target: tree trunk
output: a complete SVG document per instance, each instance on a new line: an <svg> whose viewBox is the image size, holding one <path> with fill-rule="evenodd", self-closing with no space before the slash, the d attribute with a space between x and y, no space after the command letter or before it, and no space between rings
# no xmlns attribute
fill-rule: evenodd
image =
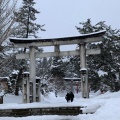
<svg viewBox="0 0 120 120"><path fill-rule="evenodd" d="M20 87L16 86L15 91L15 95L18 96L19 96L19 88Z"/></svg>

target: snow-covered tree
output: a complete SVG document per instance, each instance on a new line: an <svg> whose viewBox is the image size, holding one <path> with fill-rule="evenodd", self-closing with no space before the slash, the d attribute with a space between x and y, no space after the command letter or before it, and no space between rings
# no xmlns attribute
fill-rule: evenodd
<svg viewBox="0 0 120 120"><path fill-rule="evenodd" d="M98 23L94 25L92 25L91 21L89 18L86 22L80 23L80 27L76 27L78 31L82 34L85 34L95 32L102 30L106 30L106 33L104 37L102 42L98 43L91 43L87 44L87 47L90 49L94 48L98 48L98 46L101 50L101 54L97 55L91 55L87 56L87 64L89 76L89 81L91 81L92 85L92 87L96 89L96 90L100 88L101 84L101 82L107 84L109 87L110 85L111 90L114 90L115 84L114 86L116 79L116 74L119 74L120 76L120 55L118 51L120 51L120 40L119 42L120 35L120 31L118 30L114 30L110 27L112 26L107 26L104 21ZM107 72L107 76L106 73L103 77L99 76L98 71L99 71L102 70L103 72ZM97 88L95 87L96 85L97 87ZM99 79L99 83L98 81ZM94 85L93 83L94 81Z"/></svg>
<svg viewBox="0 0 120 120"><path fill-rule="evenodd" d="M40 13L40 12L36 10L34 6L36 3L35 4L34 0L23 0L22 2L22 6L19 10L19 11L14 13L16 20L16 26L12 33L13 36L18 37L25 38L32 37L36 38L37 36L37 32L40 30L44 31L44 29L42 27L45 25L40 25L36 23L36 19L37 19L35 15L39 13ZM22 82L18 82L21 80L22 73L27 70L28 70L28 64L26 63L29 63L25 60L19 60L21 61L17 64L19 64L19 69L18 67L19 72L17 81L15 82L17 83L16 86L16 95L18 94L19 86L21 85L18 85ZM21 49L22 52L26 52L26 48L25 47L22 51ZM38 50L40 49L35 48Z"/></svg>
<svg viewBox="0 0 120 120"><path fill-rule="evenodd" d="M63 66L65 77L69 78L78 77L79 77L79 73L80 65L79 57L78 56L74 57L76 56L64 56L62 59L63 63L62 68ZM73 59L77 57L79 59Z"/></svg>
<svg viewBox="0 0 120 120"><path fill-rule="evenodd" d="M10 79L9 84L11 85L10 88L12 88L12 91L11 91L14 95L15 93L15 91L17 79L18 73L20 71L16 70L13 70L10 75L9 77Z"/></svg>
<svg viewBox="0 0 120 120"><path fill-rule="evenodd" d="M51 67L51 71L52 75L56 77L56 76L59 77L64 77L65 76L64 73L63 62L61 58L59 57L54 57L53 59L53 63Z"/></svg>
<svg viewBox="0 0 120 120"><path fill-rule="evenodd" d="M50 91L49 87L51 87L49 83L48 83L51 78L51 74L50 69L52 61L52 58L39 58L41 59L37 59L36 62L36 74L39 78L40 76L41 84L41 88L40 86L41 90L41 93L45 95L46 93Z"/></svg>
<svg viewBox="0 0 120 120"><path fill-rule="evenodd" d="M65 71L64 70L62 58L58 57L54 57L53 60L53 62L51 68L51 73L54 81L53 85L54 83L54 88L56 95L57 93L62 91L64 87L63 77L65 77Z"/></svg>

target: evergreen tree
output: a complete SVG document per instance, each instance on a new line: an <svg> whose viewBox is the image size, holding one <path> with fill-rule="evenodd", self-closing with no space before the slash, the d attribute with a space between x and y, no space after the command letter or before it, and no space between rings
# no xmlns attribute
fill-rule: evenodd
<svg viewBox="0 0 120 120"><path fill-rule="evenodd" d="M36 67L37 71L36 72L37 76L41 78L42 79L48 79L51 75L50 69L52 62L52 58L46 59L48 58L41 58L43 59L38 59L36 63Z"/></svg>
<svg viewBox="0 0 120 120"><path fill-rule="evenodd" d="M91 43L87 44L87 46L89 49L98 48L98 46L101 50L101 54L97 55L91 55L87 56L87 64L89 76L89 81L91 82L92 86L93 89L96 90L100 89L102 82L102 86L104 84L108 85L111 89L113 92L115 88L116 73L120 74L120 54L117 52L120 51L120 44L119 40L120 36L120 31L118 30L114 30L110 27L112 26L107 26L104 21L100 22L95 25L91 25L91 20L89 18L86 22L80 23L80 27L76 27L79 32L83 34L91 33L92 32L96 32L102 30L106 30L106 33L104 37L102 42L95 44L97 43ZM99 76L99 74L98 74L100 70L104 72L105 74L103 76ZM106 74L107 72L107 76ZM99 83L98 81L99 79ZM97 89L96 87L97 85Z"/></svg>
<svg viewBox="0 0 120 120"><path fill-rule="evenodd" d="M70 56L66 58L68 60L63 63L64 64L63 68L64 66L65 76L65 77L74 78L74 77L79 78L80 76L80 70L79 72L80 68L80 57L78 56Z"/></svg>
<svg viewBox="0 0 120 120"><path fill-rule="evenodd" d="M34 7L35 3L34 0L23 0L22 4L23 2L23 4L19 11L17 12L15 12L16 22L17 23L18 23L12 34L13 36L17 37L26 38L31 37L31 36L36 38L38 36L36 35L39 30L40 30L44 31L45 30L41 28L45 25L40 25L36 23L35 24L36 19L35 15L39 13L39 11L37 11ZM19 68L19 72L16 84L16 87L15 94L18 95L18 92L20 85L19 83L22 83L20 82L23 71L26 71L28 66L27 65L27 61L23 60L22 59L19 65L20 66ZM21 50L24 52L26 52L26 48L23 49L25 50ZM37 50L39 50L38 48Z"/></svg>
<svg viewBox="0 0 120 120"><path fill-rule="evenodd" d="M44 94L44 95L51 90L48 89L52 86L49 85L49 81L51 78L51 74L50 69L52 62L52 58L46 59L48 58L44 58L40 59L37 59L36 64L36 74L39 78L40 76L41 82L41 88L40 86L42 94Z"/></svg>
<svg viewBox="0 0 120 120"><path fill-rule="evenodd" d="M64 88L64 84L63 77L65 77L65 74L63 64L62 58L58 57L54 57L53 60L53 62L51 68L51 73L53 77L54 81L54 88L56 96L57 96L57 93L62 91Z"/></svg>
<svg viewBox="0 0 120 120"><path fill-rule="evenodd" d="M51 68L51 72L53 76L58 77L64 77L65 76L64 73L63 62L61 58L59 57L54 57L53 59L53 63Z"/></svg>
<svg viewBox="0 0 120 120"><path fill-rule="evenodd" d="M37 37L36 33L40 30L45 31L42 27L45 25L40 25L34 22L36 19L35 15L41 12L38 11L33 7L35 4L34 0L23 0L23 5L18 12L15 12L15 15L17 19L16 21L18 24L18 25L15 30L14 32L13 30L13 35L17 37L27 38L31 36L35 37L35 38Z"/></svg>
<svg viewBox="0 0 120 120"><path fill-rule="evenodd" d="M70 59L70 63L72 64L74 69L73 69L72 73L74 74L73 78L74 77L80 78L80 57L78 56L72 56Z"/></svg>
<svg viewBox="0 0 120 120"><path fill-rule="evenodd" d="M12 87L12 91L11 91L14 95L16 90L16 85L18 73L20 71L13 70L9 77L10 79L9 83L10 82L9 84L11 89ZM17 95L18 95L18 94L17 93Z"/></svg>

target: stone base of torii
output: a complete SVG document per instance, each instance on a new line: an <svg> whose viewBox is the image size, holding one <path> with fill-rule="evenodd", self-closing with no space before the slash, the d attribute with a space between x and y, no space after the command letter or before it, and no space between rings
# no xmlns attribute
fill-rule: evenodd
<svg viewBox="0 0 120 120"><path fill-rule="evenodd" d="M23 79L22 83L23 81L22 87L23 85L23 100L22 98L23 103L32 103L33 101L33 96L34 96L33 93L33 83L34 82L30 81L30 76L29 72L24 72L23 75ZM35 87L36 91L35 96L35 100L34 101L36 102L40 102L40 97L41 99L40 94L40 78L36 78L35 80L36 86L35 85L36 89Z"/></svg>

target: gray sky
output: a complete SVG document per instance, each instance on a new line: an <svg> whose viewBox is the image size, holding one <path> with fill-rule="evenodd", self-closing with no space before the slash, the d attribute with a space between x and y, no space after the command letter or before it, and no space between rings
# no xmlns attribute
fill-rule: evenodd
<svg viewBox="0 0 120 120"><path fill-rule="evenodd" d="M78 31L76 30L75 26L79 26L79 22L84 22L89 18L91 18L92 23L95 24L101 21L106 21L107 26L108 25L111 25L113 29L120 29L120 0L35 0L36 4L36 8L41 12L38 16L37 14L37 22L39 22L41 24L45 24L45 26L46 32L40 32L40 36L43 38L46 38L70 36L79 35Z"/></svg>
<svg viewBox="0 0 120 120"><path fill-rule="evenodd" d="M39 37L44 38L49 38L62 37L79 35L78 31L76 30L75 26L79 26L79 22L84 22L89 18L91 18L92 23L95 24L101 21L106 21L106 24L111 26L113 29L120 29L120 0L35 0L36 4L35 6L37 9L37 10L41 12L41 13L37 15L37 23L41 24L45 24L45 26L46 32L41 32L39 33Z"/></svg>

